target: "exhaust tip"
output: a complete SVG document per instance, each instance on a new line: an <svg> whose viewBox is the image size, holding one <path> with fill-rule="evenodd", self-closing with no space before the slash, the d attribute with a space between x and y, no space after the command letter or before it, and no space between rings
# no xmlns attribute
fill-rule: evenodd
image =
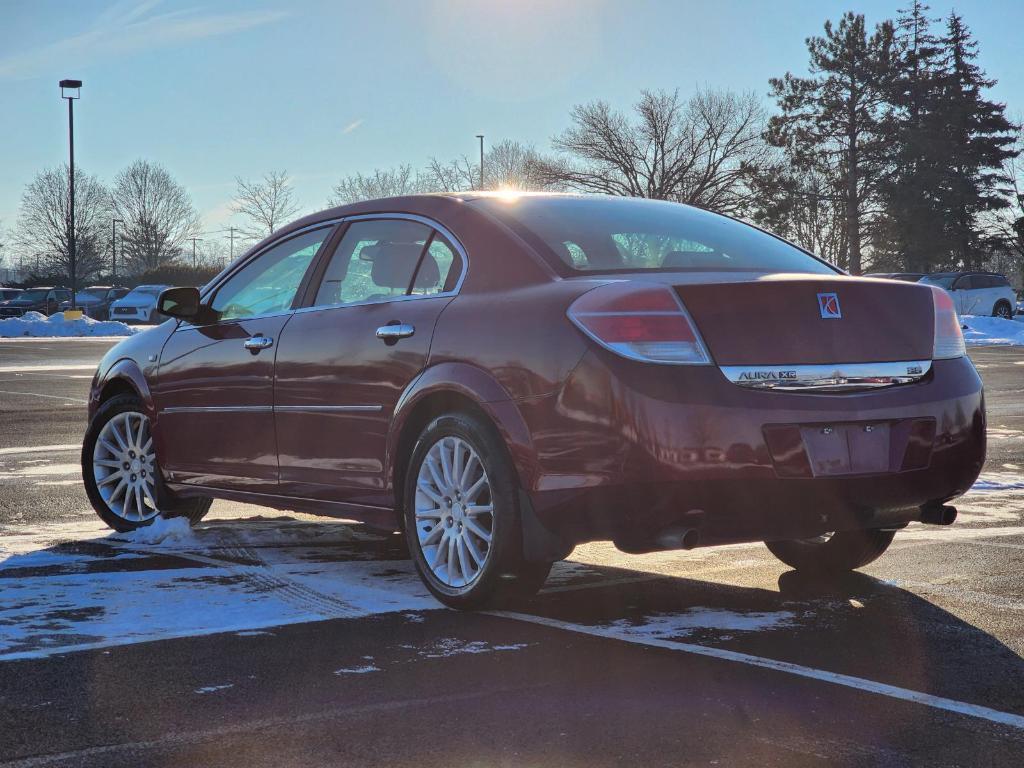
<svg viewBox="0 0 1024 768"><path fill-rule="evenodd" d="M920 522L931 525L940 525L947 526L953 524L957 517L957 509L951 505L947 505L937 502L922 505L921 509Z"/></svg>

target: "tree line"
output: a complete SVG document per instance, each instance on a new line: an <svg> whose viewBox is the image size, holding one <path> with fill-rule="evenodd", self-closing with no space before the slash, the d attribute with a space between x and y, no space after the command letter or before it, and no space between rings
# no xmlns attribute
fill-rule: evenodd
<svg viewBox="0 0 1024 768"><path fill-rule="evenodd" d="M509 138L491 145L481 163L466 156L448 161L432 158L420 168L405 165L342 177L326 204L434 191L514 189L568 190L679 201L752 221L856 274L868 270L922 272L987 266L1008 272L1024 272L1024 167L1021 129L988 94L994 84L978 63L980 46L959 14L934 20L921 0L913 0L909 8L869 29L863 15L849 12L807 40L808 71L769 79L770 105L755 94L701 88L686 97L677 92L644 91L628 113L599 100L573 107L568 126L544 151ZM76 237L80 275L84 277L109 271L112 219L118 219L118 260L125 274L138 274L189 261L198 241L199 217L186 190L162 166L140 159L116 175L108 189L96 177L76 171ZM50 274L67 274L67 169L59 168L40 173L25 189L17 225L7 242L21 253L43 253ZM238 246L264 238L300 212L286 171L271 171L259 180L237 179L232 211L240 217ZM204 239L201 251L207 261L224 261L225 237Z"/></svg>

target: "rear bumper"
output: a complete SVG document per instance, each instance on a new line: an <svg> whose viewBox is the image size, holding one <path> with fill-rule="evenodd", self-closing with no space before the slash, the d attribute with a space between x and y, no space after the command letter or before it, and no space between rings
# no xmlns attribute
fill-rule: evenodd
<svg viewBox="0 0 1024 768"><path fill-rule="evenodd" d="M825 531L901 525L919 518L922 504L952 499L968 490L980 472L985 459L985 421L982 383L969 359L936 361L928 378L918 383L867 392L828 395L746 390L727 381L716 367L681 368L630 363L600 351L587 354L561 392L543 403L519 404L534 436L535 462L520 467L537 521L567 544L597 539L641 542L668 528L697 528L701 545L814 536ZM885 425L891 433L883 470L816 477L799 429L810 426Z"/></svg>

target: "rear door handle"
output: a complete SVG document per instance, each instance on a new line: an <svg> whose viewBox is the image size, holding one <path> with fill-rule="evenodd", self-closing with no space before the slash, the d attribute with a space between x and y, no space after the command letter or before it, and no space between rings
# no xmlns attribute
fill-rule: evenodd
<svg viewBox="0 0 1024 768"><path fill-rule="evenodd" d="M244 348L248 350L255 355L259 353L259 351L272 347L274 342L272 338L261 335L256 335L246 340L243 344Z"/></svg>
<svg viewBox="0 0 1024 768"><path fill-rule="evenodd" d="M397 343L398 340L413 336L415 332L414 326L410 324L397 323L380 326L376 331L376 337L382 340L389 345Z"/></svg>

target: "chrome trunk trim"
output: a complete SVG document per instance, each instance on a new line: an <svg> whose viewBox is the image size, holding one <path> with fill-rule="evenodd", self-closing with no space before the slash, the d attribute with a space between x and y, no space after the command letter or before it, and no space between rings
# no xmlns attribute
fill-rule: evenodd
<svg viewBox="0 0 1024 768"><path fill-rule="evenodd" d="M760 366L721 366L720 369L729 381L744 388L802 392L838 392L880 388L912 383L920 380L930 372L932 360L919 361L809 365Z"/></svg>

